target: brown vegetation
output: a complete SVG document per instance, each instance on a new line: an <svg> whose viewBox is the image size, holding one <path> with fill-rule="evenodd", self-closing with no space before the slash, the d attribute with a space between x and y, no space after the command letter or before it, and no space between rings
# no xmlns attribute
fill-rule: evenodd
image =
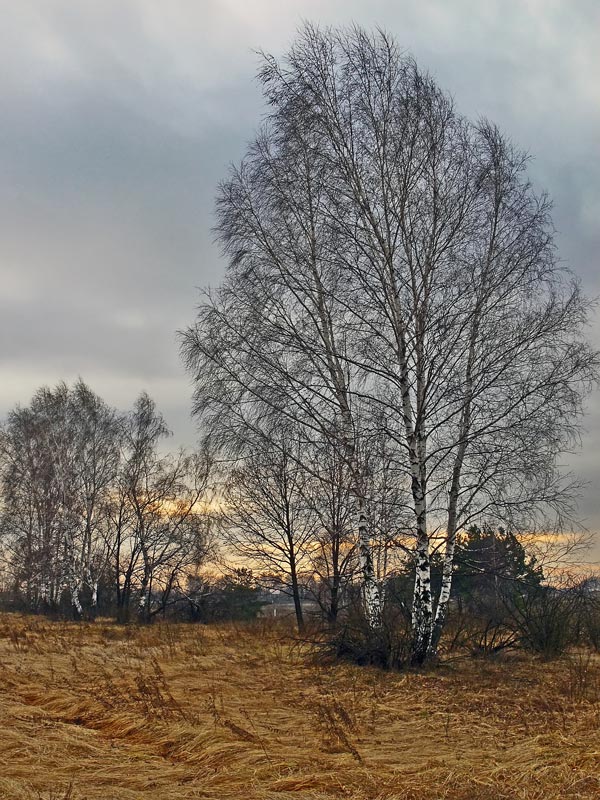
<svg viewBox="0 0 600 800"><path fill-rule="evenodd" d="M549 664L524 656L497 661L458 660L426 672L390 673L347 665L316 665L307 648L280 629L261 623L255 627L163 625L141 628L51 622L38 618L4 615L0 619L0 797L12 800L154 800L198 798L261 800L348 798L364 800L446 800L593 798L600 796L600 659L580 652Z"/></svg>

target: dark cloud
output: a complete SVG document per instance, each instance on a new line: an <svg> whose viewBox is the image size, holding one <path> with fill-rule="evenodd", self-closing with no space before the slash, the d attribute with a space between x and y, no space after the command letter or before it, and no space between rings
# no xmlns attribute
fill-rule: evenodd
<svg viewBox="0 0 600 800"><path fill-rule="evenodd" d="M219 279L223 269L211 236L213 193L229 162L238 160L264 109L253 77L256 65L255 47L283 53L303 18L326 24L355 23L384 26L454 95L458 107L470 117L489 116L535 157L530 166L534 182L554 196L558 247L590 293L600 293L598 218L600 214L600 93L597 32L600 27L600 7L595 0L493 0L483 3L472 0L290 0L284 4L270 0L206 0L200 4L182 0L79 0L22 0L4 7L0 41L0 267L3 291L0 300L0 331L4 345L0 367L0 412L27 398L39 383L82 375L111 402L128 405L142 387L153 393L168 415L179 443L193 441L193 427L188 417L190 386L177 357L175 331L193 319L197 287ZM583 452L569 461L591 479L581 507L593 527L600 527L600 402L591 400ZM600 343L598 324L591 331Z"/></svg>

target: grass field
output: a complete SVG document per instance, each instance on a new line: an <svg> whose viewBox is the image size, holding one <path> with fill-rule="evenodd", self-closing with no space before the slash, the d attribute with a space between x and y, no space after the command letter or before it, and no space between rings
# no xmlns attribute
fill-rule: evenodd
<svg viewBox="0 0 600 800"><path fill-rule="evenodd" d="M350 798L365 800L451 800L600 798L600 662L582 653L549 664L523 657L494 662L459 660L425 673L392 674L348 665L318 666L305 648L282 630L264 625L258 627L162 625L139 629L103 624L67 624L14 615L0 616L0 797L7 800L101 800L162 800L199 798L252 800Z"/></svg>

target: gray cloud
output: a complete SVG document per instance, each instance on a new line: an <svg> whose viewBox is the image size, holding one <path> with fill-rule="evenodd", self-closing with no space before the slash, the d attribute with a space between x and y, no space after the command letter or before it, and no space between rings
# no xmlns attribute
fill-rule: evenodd
<svg viewBox="0 0 600 800"><path fill-rule="evenodd" d="M4 344L0 366L0 413L28 397L40 383L81 375L110 402L126 406L143 387L152 393L168 415L178 443L190 443L195 435L188 415L190 386L178 359L174 331L192 321L198 286L217 281L224 270L210 233L214 191L229 162L238 160L264 110L253 76L256 66L255 47L283 53L303 18L327 24L383 25L452 93L464 114L490 117L535 157L530 166L534 181L553 195L559 250L592 295L600 292L598 218L600 214L600 90L597 45L600 9L595 0L423 0L287 0L206 0L200 4L184 0L79 0L21 0L4 8L0 44L0 280L0 331ZM581 504L590 524L600 529L600 401L591 400L583 451L568 461L592 482ZM596 321L591 334L600 343L600 327Z"/></svg>

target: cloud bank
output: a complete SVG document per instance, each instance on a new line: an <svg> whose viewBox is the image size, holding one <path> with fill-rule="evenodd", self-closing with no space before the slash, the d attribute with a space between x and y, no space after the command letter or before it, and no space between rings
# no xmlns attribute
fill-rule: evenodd
<svg viewBox="0 0 600 800"><path fill-rule="evenodd" d="M591 295L599 294L600 210L600 58L597 47L600 7L594 0L451 0L351 0L225 1L160 0L20 0L5 7L0 35L0 101L3 112L0 130L0 334L4 343L0 360L0 414L28 399L38 385L81 376L111 403L127 408L143 387L154 396L173 427L177 443L193 444L194 428L189 416L191 387L178 358L175 331L193 320L198 287L219 281L224 267L211 236L213 195L230 162L238 160L265 110L255 81L258 48L284 53L302 21L384 27L454 95L458 108L469 117L488 116L533 156L530 171L536 186L547 189L554 199L558 249ZM600 401L597 395L590 401L583 450L568 463L591 481L580 507L590 526L600 529ZM600 323L592 322L591 336L600 344Z"/></svg>

